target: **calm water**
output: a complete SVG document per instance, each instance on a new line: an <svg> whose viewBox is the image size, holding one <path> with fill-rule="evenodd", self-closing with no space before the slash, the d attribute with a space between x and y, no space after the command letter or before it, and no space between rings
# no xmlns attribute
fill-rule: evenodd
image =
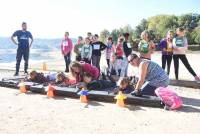
<svg viewBox="0 0 200 134"><path fill-rule="evenodd" d="M16 50L14 49L10 50L1 50L0 53L0 63L6 63L15 62L16 60ZM50 56L46 53L51 51L53 50L47 49L42 49L38 50L38 49L36 50L31 50L30 57L31 60L37 60L35 61L40 60L47 60L51 58L51 59L54 57L48 57Z"/></svg>

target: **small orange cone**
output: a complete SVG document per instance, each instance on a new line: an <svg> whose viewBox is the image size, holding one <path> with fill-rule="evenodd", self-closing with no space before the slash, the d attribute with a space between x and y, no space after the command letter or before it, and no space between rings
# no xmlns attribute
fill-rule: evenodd
<svg viewBox="0 0 200 134"><path fill-rule="evenodd" d="M47 94L48 99L49 98L53 98L54 96L54 91L55 89L50 85L52 84L49 84Z"/></svg>
<svg viewBox="0 0 200 134"><path fill-rule="evenodd" d="M81 103L88 103L87 96L83 95L81 95L80 98Z"/></svg>
<svg viewBox="0 0 200 134"><path fill-rule="evenodd" d="M117 98L117 100L116 104L121 107L125 107L124 99L128 98L121 92L123 91L119 91L119 93L115 98L116 100Z"/></svg>
<svg viewBox="0 0 200 134"><path fill-rule="evenodd" d="M45 71L47 71L47 67L46 62L43 62L42 70Z"/></svg>
<svg viewBox="0 0 200 134"><path fill-rule="evenodd" d="M21 83L19 85L20 93L26 93L27 91L26 87L23 81L21 81Z"/></svg>

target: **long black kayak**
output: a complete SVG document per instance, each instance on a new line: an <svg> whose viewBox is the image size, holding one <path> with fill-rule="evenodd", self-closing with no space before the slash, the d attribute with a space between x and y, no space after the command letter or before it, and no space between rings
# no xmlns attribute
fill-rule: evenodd
<svg viewBox="0 0 200 134"><path fill-rule="evenodd" d="M135 105L139 105L151 107L163 107L161 103L161 101L158 97L150 96L146 96L138 97L127 94L127 98L125 101L126 104ZM90 100L104 102L115 103L116 101L114 98L116 95L113 90L115 89L106 89L102 91L91 90L87 93L89 93L88 98ZM72 98L79 98L78 91L79 93L80 89L72 87L64 87L54 86L52 87L56 90L54 92L56 96L64 96ZM35 93L46 94L48 85L46 84L42 84L27 82L29 83L23 83L27 86L28 90ZM0 81L0 86L3 87L7 87L17 89L19 89L18 84L19 84L19 80L15 80L4 80Z"/></svg>

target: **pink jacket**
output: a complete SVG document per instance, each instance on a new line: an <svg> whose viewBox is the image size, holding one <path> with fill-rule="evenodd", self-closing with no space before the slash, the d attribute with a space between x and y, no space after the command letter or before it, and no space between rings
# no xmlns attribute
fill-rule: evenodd
<svg viewBox="0 0 200 134"><path fill-rule="evenodd" d="M69 38L65 38L67 39L63 39L61 43L61 50L62 54L66 55L67 54L71 52L73 48L72 40Z"/></svg>

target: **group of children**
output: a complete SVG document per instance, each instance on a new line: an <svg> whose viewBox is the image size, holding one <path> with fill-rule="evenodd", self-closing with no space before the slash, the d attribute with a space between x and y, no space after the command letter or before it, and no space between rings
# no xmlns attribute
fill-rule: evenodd
<svg viewBox="0 0 200 134"><path fill-rule="evenodd" d="M129 34L127 33L119 37L116 45L113 44L112 36L108 38L105 44L99 41L98 40L98 35L91 36L91 33L88 33L88 37L85 38L85 43L82 37L79 37L77 43L74 47L74 51L76 54L76 61L66 63L66 72L70 72L70 76L68 76L64 73L49 74L47 75L33 71L30 74L30 80L37 83L45 83L51 82L56 84L60 84L64 86L77 85L86 88L90 90L102 90L110 88L118 88L117 92L118 91L122 91L125 93L130 93L134 90L135 86L138 87L138 79L141 80L141 78L133 77L127 77L127 70L129 62L128 59L132 52L132 46L129 40ZM179 59L181 60L188 70L194 77L196 81L200 81L196 74L191 67L186 57L185 52L188 46L187 40L184 34L184 29L178 28L176 32L176 36L174 36L173 32L169 31L166 38L161 41L159 45L162 51L162 68L165 69L165 65L167 61L168 66L167 70L168 76L169 74L171 61L173 56L174 62L176 79L178 79ZM139 58L143 60L151 61L151 56L154 51L156 47L150 37L150 33L147 31L143 31L141 34L141 40L138 45ZM100 65L101 51L106 50L106 59L108 68L106 75L100 72ZM70 55L65 51L63 51L63 54L66 60L66 61L70 60ZM70 47L68 47L61 45L63 50ZM111 76L116 76L121 79L115 79ZM67 34L68 45L69 45L70 41ZM133 61L131 65L135 66Z"/></svg>

